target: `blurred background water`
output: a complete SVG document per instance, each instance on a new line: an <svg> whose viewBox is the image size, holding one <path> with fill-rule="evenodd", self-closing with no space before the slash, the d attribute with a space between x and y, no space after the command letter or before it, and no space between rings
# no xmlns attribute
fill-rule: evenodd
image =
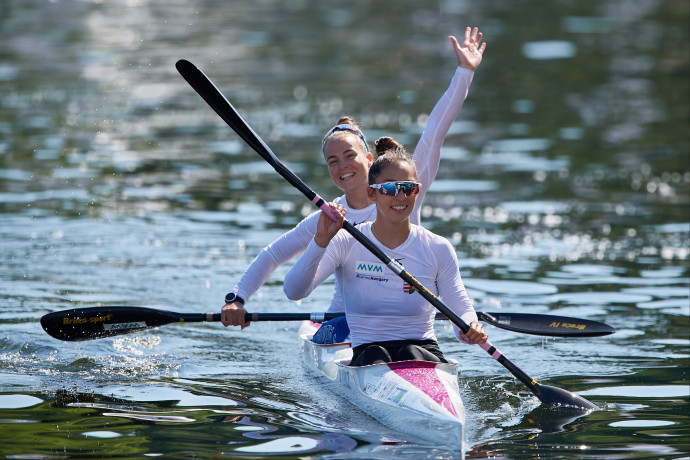
<svg viewBox="0 0 690 460"><path fill-rule="evenodd" d="M457 248L461 272L477 309L561 314L603 321L619 329L613 336L587 339L544 339L487 327L494 343L532 377L586 396L603 409L582 418L547 409L484 352L453 341L449 325L436 325L443 351L463 363L460 383L468 411L467 458L686 458L690 455L689 324L689 6L684 0L520 1L313 1L4 0L0 7L0 455L10 458L140 457L447 458L459 453L409 441L360 412L304 373L298 355L295 323L257 323L242 332L215 324L175 325L123 337L76 343L59 342L45 334L37 321L48 312L80 306L137 305L186 312L219 311L224 297L259 250L314 209L238 138L179 76L173 64L187 58L206 72L280 158L322 196L337 197L318 149L322 134L343 114L356 116L371 141L384 133L398 138L412 151L433 105L447 87L456 63L447 35L461 35L468 24L482 28L488 47L463 109L445 142L441 169L422 210L424 226L449 238ZM249 311L321 311L333 288L326 284L300 305L285 300L281 287L286 265L248 302Z"/></svg>

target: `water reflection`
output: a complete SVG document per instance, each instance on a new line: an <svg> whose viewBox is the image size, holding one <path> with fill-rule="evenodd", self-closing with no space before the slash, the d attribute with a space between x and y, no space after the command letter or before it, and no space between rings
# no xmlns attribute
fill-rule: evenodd
<svg viewBox="0 0 690 460"><path fill-rule="evenodd" d="M193 433L195 425L206 422L227 424L225 428L212 430L222 432L225 440L220 446L218 442L209 443L198 437L191 447L199 452L218 453L229 452L261 454L265 455L351 451L358 443L349 436L335 433L311 434L293 423L285 423L257 406L234 409L227 408L229 401L220 402L203 397L189 398L189 393L158 387L155 392L165 391L152 399L150 395L142 395L129 389L121 392L125 399L91 393L87 394L61 391L54 395L44 395L46 403L35 397L20 395L0 395L4 411L32 406L40 418L57 411L62 419L67 419L62 429L65 448L60 450L66 455L76 454L89 443L89 438L110 439L131 455L173 455L187 436L173 427L177 424L185 424ZM151 441L137 446L124 439L120 442L117 438L142 437L144 432ZM0 424L30 423L39 421L2 418ZM81 417L88 416L89 422L74 423L69 420L76 413ZM50 444L31 450L35 454L51 451ZM12 452L10 443L4 445L5 452ZM167 399L182 396L184 400ZM132 397L141 402L133 404ZM203 406L214 407L207 410ZM112 450L116 444L110 444Z"/></svg>
<svg viewBox="0 0 690 460"><path fill-rule="evenodd" d="M5 395L0 395L0 408L5 409L10 409L27 408L32 407L42 402L42 400L36 397L29 395L24 395L9 394Z"/></svg>

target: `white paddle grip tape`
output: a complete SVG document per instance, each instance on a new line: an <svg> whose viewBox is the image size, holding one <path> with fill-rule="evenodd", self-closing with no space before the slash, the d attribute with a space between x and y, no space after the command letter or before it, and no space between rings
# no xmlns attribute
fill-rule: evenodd
<svg viewBox="0 0 690 460"><path fill-rule="evenodd" d="M212 312L207 312L206 316L206 320L207 322L211 322L213 321L213 317L214 313Z"/></svg>
<svg viewBox="0 0 690 460"><path fill-rule="evenodd" d="M310 320L313 322L324 322L325 318L325 313L323 312L314 312L310 314Z"/></svg>

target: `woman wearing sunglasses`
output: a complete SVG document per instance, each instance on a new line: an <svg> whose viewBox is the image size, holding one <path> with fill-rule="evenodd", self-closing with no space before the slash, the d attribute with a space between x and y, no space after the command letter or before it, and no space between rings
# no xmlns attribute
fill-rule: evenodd
<svg viewBox="0 0 690 460"><path fill-rule="evenodd" d="M335 274L337 288L341 293L350 330L353 353L351 365L358 366L392 361L419 360L446 362L436 340L434 329L435 308L347 232L339 232L347 211L341 204L329 203L339 218L336 222L322 213L319 219L315 236L305 252L285 277L284 290L289 299L297 300L306 297L331 274ZM367 193L376 206L376 220L359 225L359 230L387 253L392 258L401 262L410 273L471 326L466 335L455 325L455 333L460 340L474 344L486 342L488 337L479 323L458 271L458 260L454 249L446 239L410 222L417 199L425 185L419 181L416 167L410 156L389 138L382 138L377 143L377 152L382 152L369 170L369 186Z"/></svg>
<svg viewBox="0 0 690 460"><path fill-rule="evenodd" d="M334 201L348 210L350 221L357 223L374 220L376 214L375 207L369 199L367 191L367 175L374 159L364 135L353 119L344 116L323 138L321 147L331 177L337 187L345 193ZM458 62L458 67L447 91L435 106L428 119L426 127L414 151L414 157L422 179L428 187L433 180L439 167L440 153L444 138L462 106L475 71L481 62L486 45L482 40L482 32L467 27L462 45L454 37L450 37ZM245 320L244 302L266 282L276 268L304 252L315 233L319 215L318 211L303 220L293 229L283 235L263 249L247 269L233 291L227 294L221 313L221 320L224 325L247 327L250 323ZM337 290L328 311L343 311L342 303ZM420 210L423 196L419 196L417 207L412 214L412 222L418 224L420 220Z"/></svg>

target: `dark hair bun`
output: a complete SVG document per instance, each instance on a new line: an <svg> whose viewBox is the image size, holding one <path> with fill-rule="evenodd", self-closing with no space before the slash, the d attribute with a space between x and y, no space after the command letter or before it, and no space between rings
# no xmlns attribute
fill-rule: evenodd
<svg viewBox="0 0 690 460"><path fill-rule="evenodd" d="M376 153L380 156L390 151L404 151L403 145L393 138L388 136L383 136L376 140L374 144Z"/></svg>

